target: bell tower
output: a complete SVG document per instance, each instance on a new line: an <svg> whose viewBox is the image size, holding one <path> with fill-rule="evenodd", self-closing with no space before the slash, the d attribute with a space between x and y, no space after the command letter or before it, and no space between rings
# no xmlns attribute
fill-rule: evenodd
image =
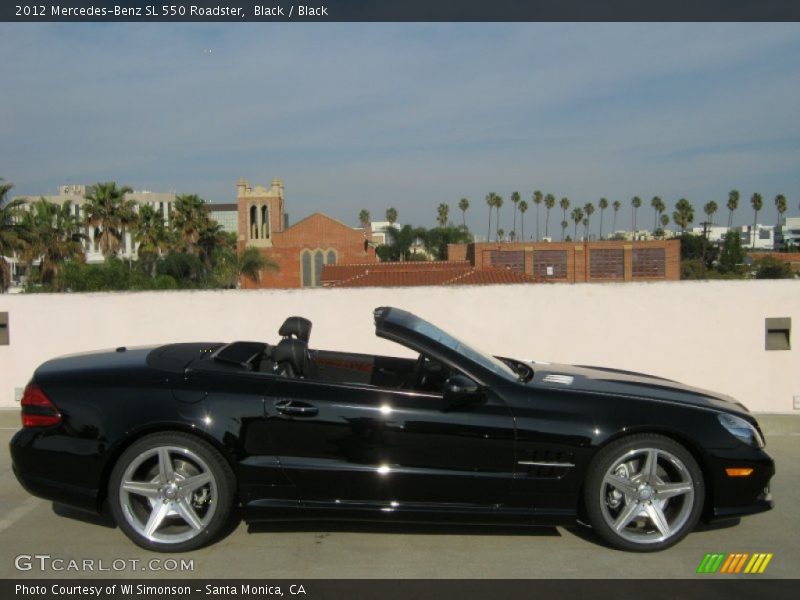
<svg viewBox="0 0 800 600"><path fill-rule="evenodd" d="M241 246L271 247L273 234L284 232L284 189L282 181L278 178L273 179L269 189L258 185L254 187L241 177L237 183L238 231L238 240Z"/></svg>

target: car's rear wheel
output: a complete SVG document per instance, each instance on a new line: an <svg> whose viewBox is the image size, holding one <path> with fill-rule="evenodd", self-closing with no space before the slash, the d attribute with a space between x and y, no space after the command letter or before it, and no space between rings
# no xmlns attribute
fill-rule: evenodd
<svg viewBox="0 0 800 600"><path fill-rule="evenodd" d="M112 471L109 483L109 497L112 513L121 530L135 543L150 550L169 552L179 552L193 550L213 541L225 525L233 502L235 483L233 472L223 457L211 445L193 436L176 432L151 434L132 444L119 458Z"/></svg>
<svg viewBox="0 0 800 600"><path fill-rule="evenodd" d="M585 488L586 511L591 525L601 537L614 547L631 551L654 551L666 548L678 542L694 528L701 514L705 493L703 477L697 462L688 450L670 438L654 434L642 434L627 437L612 443L598 453L591 465Z"/></svg>

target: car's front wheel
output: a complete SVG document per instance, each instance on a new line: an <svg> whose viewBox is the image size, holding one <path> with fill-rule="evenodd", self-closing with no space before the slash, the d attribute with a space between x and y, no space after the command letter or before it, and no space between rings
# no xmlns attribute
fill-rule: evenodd
<svg viewBox="0 0 800 600"><path fill-rule="evenodd" d="M138 545L151 550L169 552L180 552L196 549L215 539L226 523L232 506L235 486L233 473L227 462L211 445L193 436L176 432L153 434L142 438L125 450L114 466L109 481L109 500L112 513L121 530Z"/></svg>
<svg viewBox="0 0 800 600"><path fill-rule="evenodd" d="M614 547L631 551L652 551L664 549L678 542L694 528L702 511L705 492L703 477L697 462L688 450L670 438L654 434L639 434L617 440L601 450L592 462L585 488L585 504L590 523L600 536Z"/></svg>

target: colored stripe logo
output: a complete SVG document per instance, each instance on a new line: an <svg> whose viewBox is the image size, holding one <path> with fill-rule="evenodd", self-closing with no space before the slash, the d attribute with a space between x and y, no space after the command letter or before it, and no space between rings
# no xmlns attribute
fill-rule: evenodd
<svg viewBox="0 0 800 600"><path fill-rule="evenodd" d="M695 573L704 574L763 574L773 557L773 553L710 553L705 555Z"/></svg>

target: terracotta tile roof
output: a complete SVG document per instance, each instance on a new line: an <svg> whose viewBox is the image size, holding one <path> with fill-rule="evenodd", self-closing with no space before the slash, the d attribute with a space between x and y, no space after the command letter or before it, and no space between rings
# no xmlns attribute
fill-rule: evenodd
<svg viewBox="0 0 800 600"><path fill-rule="evenodd" d="M322 275L323 284L327 287L398 287L444 285L476 285L532 283L536 280L527 274L504 269L475 269L469 261L433 262L382 263L357 265L324 265Z"/></svg>

